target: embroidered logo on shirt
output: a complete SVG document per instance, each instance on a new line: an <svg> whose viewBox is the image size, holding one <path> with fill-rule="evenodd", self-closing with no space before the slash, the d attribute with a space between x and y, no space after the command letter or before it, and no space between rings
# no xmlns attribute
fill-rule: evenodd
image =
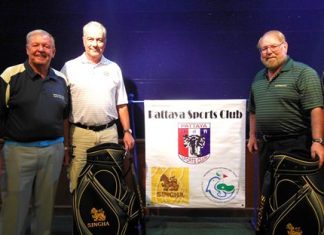
<svg viewBox="0 0 324 235"><path fill-rule="evenodd" d="M287 87L287 84L276 84L275 87Z"/></svg>
<svg viewBox="0 0 324 235"><path fill-rule="evenodd" d="M63 100L65 99L63 95L57 94L56 95L54 92L53 97L56 98Z"/></svg>

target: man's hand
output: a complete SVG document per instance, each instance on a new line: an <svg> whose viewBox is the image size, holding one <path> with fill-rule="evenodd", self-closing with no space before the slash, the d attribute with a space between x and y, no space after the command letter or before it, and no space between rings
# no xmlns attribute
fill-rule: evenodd
<svg viewBox="0 0 324 235"><path fill-rule="evenodd" d="M321 168L324 164L324 146L322 144L315 142L314 141L311 147L311 155L313 159L316 159L316 156L320 157L319 158L319 167Z"/></svg>
<svg viewBox="0 0 324 235"><path fill-rule="evenodd" d="M252 153L253 153L258 150L258 146L256 137L254 136L250 136L249 140L248 141L247 147L249 152Z"/></svg>
<svg viewBox="0 0 324 235"><path fill-rule="evenodd" d="M129 132L125 132L124 135L123 140L125 149L127 150L125 151L131 151L129 150L133 149L135 142L133 137Z"/></svg>

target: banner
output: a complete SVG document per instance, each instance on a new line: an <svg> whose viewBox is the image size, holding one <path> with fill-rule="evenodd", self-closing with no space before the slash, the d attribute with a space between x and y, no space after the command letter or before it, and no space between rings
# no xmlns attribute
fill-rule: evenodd
<svg viewBox="0 0 324 235"><path fill-rule="evenodd" d="M146 163L146 207L190 207L194 208L235 207L245 207L245 135L246 113L246 100L144 100L145 114L145 141Z"/></svg>

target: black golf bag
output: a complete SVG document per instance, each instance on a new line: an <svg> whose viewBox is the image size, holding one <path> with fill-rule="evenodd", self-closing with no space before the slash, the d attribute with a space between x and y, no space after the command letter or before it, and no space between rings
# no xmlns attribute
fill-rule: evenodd
<svg viewBox="0 0 324 235"><path fill-rule="evenodd" d="M324 171L318 167L318 162L311 159L304 159L297 156L276 153L270 157L270 167L265 175L259 204L256 229L257 234L274 235L288 234L295 235L324 235Z"/></svg>
<svg viewBox="0 0 324 235"><path fill-rule="evenodd" d="M78 186L73 196L74 218L74 232L83 235L131 235L140 233L138 228L142 226L143 210L139 191L130 189L126 184L123 173L123 161L126 155L126 152L122 145L111 143L104 143L87 150L87 163L80 174Z"/></svg>

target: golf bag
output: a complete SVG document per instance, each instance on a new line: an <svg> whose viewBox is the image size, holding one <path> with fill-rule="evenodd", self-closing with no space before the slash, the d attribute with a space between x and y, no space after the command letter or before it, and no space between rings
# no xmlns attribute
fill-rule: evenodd
<svg viewBox="0 0 324 235"><path fill-rule="evenodd" d="M126 184L123 173L123 161L126 155L126 152L122 145L111 143L103 143L87 150L87 163L80 174L78 186L73 196L74 217L75 223L74 228L74 232L83 235L131 235L140 233L138 229L142 221L143 213L143 208L141 202L141 198L138 185L135 185L139 191L131 190ZM136 177L134 173L132 177ZM142 223L142 230L144 226Z"/></svg>
<svg viewBox="0 0 324 235"><path fill-rule="evenodd" d="M276 153L270 157L270 166L265 175L258 210L256 231L260 234L273 235L285 234L304 235L324 235L324 171L318 167L318 162L311 159L304 159L300 157L286 154Z"/></svg>

